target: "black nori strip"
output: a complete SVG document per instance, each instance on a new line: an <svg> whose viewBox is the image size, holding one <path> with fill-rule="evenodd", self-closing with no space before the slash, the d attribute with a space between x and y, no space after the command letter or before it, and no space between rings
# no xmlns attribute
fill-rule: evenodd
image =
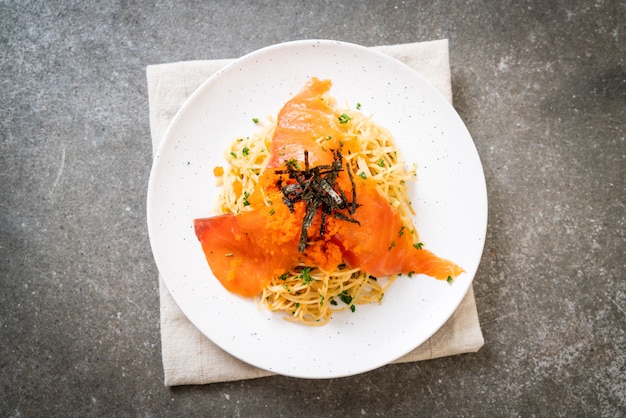
<svg viewBox="0 0 626 418"><path fill-rule="evenodd" d="M287 174L290 179L296 182L283 185L283 178L277 180L277 186L283 194L283 201L293 213L295 203L302 201L306 202L306 213L302 222L301 235L298 248L301 253L305 250L308 237L308 230L316 213L321 210L321 219L320 236L323 236L326 230L326 223L328 215L338 219L358 224L358 221L343 213L339 210L347 210L349 214L353 215L358 207L356 196L356 189L351 170L347 170L352 188L352 202L348 200L343 190L335 183L339 172L343 170L343 157L339 151L333 151L335 161L330 165L321 165L310 168L308 151L304 150L304 157L305 169L301 170L296 162L291 160L286 162L286 170L277 170L276 174Z"/></svg>

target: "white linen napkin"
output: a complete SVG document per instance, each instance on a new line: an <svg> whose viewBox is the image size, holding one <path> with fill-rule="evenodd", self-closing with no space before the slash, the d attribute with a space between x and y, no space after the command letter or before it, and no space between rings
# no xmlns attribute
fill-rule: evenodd
<svg viewBox="0 0 626 418"><path fill-rule="evenodd" d="M168 386L209 383L255 378L274 374L247 364L221 350L207 338L187 319L169 293L162 279L159 276L162 355L164 371L164 384ZM218 60L190 61L147 66L150 125L154 155L169 123L183 103L201 83L232 60ZM484 343L472 287L458 308L445 325L423 344L395 362L410 362L478 351ZM447 39L433 41L373 47L377 50L387 54L407 64L428 80L452 103L451 82Z"/></svg>

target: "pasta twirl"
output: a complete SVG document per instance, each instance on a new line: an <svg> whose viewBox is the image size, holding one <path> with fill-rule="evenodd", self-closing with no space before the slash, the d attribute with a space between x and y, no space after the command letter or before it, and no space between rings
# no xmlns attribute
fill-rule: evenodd
<svg viewBox="0 0 626 418"><path fill-rule="evenodd" d="M272 278L260 297L261 304L273 311L285 312L287 319L311 325L323 325L329 321L333 313L349 309L355 310L355 306L383 301L385 291L394 280L395 276L376 278L357 268L350 268L344 264L331 272L315 266L299 265L286 273ZM406 231L417 237L417 231L412 226L410 217L413 212L408 197L408 183L416 178L415 166L408 170L396 148L391 133L357 109L337 109L337 115L349 115L350 123L345 123L344 140L356 143L355 152L344 156L355 175L371 178L393 207L399 210L406 225ZM225 154L229 166L221 180L222 191L218 201L218 209L223 213L238 213L251 209L246 200L257 188L260 176L270 155L270 144L277 122L271 119L262 124L260 131L251 137L238 138L231 143ZM323 136L316 139L322 146L326 140Z"/></svg>
<svg viewBox="0 0 626 418"><path fill-rule="evenodd" d="M311 325L327 324L334 312L347 309L355 311L356 305L382 301L385 290L399 274L421 273L440 279L452 279L463 272L462 268L424 249L411 222L412 209L408 197L408 183L415 178L415 167L407 168L389 132L356 109L339 109L328 93L331 81L312 78L303 89L284 105L275 121L270 119L254 136L234 139L226 154L228 166L214 169L221 181L222 190L217 206L222 215L194 220L195 231L213 273L227 290L245 297L261 296L261 303L273 311L283 312L288 319Z"/></svg>

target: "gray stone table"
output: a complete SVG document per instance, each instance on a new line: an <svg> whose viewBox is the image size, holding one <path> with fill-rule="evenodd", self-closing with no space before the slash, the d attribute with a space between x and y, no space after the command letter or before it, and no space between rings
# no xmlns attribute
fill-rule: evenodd
<svg viewBox="0 0 626 418"><path fill-rule="evenodd" d="M197 2L129 1L0 2L0 329L0 416L221 416L623 416L626 412L626 287L625 226L626 180L626 2L615 0L575 1L221 1ZM486 246L474 287L486 345L477 353L405 365L391 365L354 377L317 381L277 376L245 381L179 388L164 388L160 350L157 272L147 237L145 205L151 159L145 67L150 64L195 59L232 58L274 43L305 38L339 39L368 46L448 38L455 106L473 136L485 168L490 206Z"/></svg>

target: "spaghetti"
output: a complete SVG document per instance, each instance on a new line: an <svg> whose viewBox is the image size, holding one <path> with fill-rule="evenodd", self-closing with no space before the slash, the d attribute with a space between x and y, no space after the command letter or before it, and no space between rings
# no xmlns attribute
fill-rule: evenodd
<svg viewBox="0 0 626 418"><path fill-rule="evenodd" d="M271 279L262 292L260 303L273 311L284 312L286 319L310 325L323 325L329 321L333 313L349 309L354 311L358 305L382 301L385 291L394 280L396 275L385 278L376 278L357 268L349 268L345 263L327 271L321 266L300 264L286 273ZM415 168L407 169L395 146L391 133L358 110L352 109L337 109L337 118L345 117L351 122L342 124L343 138L351 152L343 156L347 168L356 176L372 179L380 193L384 196L393 208L399 211L407 234L412 234L417 242L417 233L410 218L412 210L408 196L407 183L416 177ZM250 210L248 199L255 190L264 190L258 185L270 155L270 148L276 125L276 120L268 120L254 136L235 139L227 150L226 157L229 167L218 177L222 188L217 204L219 211L224 214L238 214ZM321 136L316 140L321 146L328 138ZM264 196L264 202L269 208L273 203ZM331 98L325 97L326 102L334 104Z"/></svg>

